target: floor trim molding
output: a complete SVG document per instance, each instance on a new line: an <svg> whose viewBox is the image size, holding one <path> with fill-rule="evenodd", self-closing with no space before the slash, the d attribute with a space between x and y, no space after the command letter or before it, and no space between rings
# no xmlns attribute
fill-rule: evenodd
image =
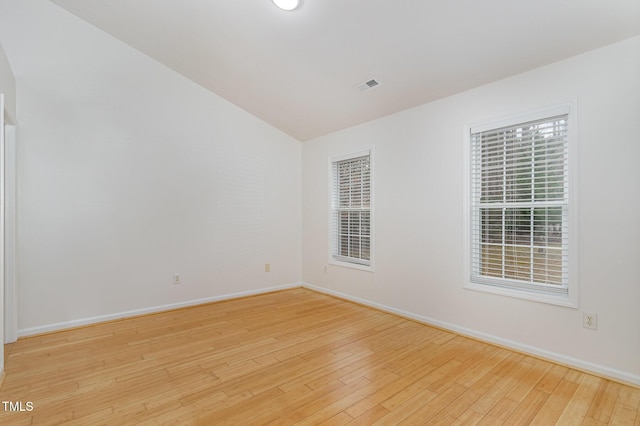
<svg viewBox="0 0 640 426"><path fill-rule="evenodd" d="M251 296L294 288L303 287L302 282L264 288L198 299L132 310L78 319L22 329L18 329L18 337L25 337L91 325L104 322L117 320L167 311L222 301Z"/></svg>
<svg viewBox="0 0 640 426"><path fill-rule="evenodd" d="M623 371L560 354L481 332L406 311L307 283L300 282L294 283L186 301L163 305L114 313L22 329L18 330L18 337L25 337L91 325L104 322L117 320L195 306L296 288L304 288L393 314L468 337L537 357L632 386L640 388L640 375L636 375Z"/></svg>
<svg viewBox="0 0 640 426"><path fill-rule="evenodd" d="M413 313L363 299L346 294L307 283L303 283L303 287L315 291L359 304L393 314L471 338L550 361L605 378L638 388L640 388L640 376L627 372L549 351L478 331Z"/></svg>

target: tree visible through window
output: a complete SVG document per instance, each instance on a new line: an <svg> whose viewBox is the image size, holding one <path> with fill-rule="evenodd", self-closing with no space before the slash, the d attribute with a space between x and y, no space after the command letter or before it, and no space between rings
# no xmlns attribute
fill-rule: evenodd
<svg viewBox="0 0 640 426"><path fill-rule="evenodd" d="M332 256L334 260L364 265L370 265L371 247L371 174L370 153L332 162L333 184L332 214L333 218L333 230L332 234L333 244Z"/></svg>
<svg viewBox="0 0 640 426"><path fill-rule="evenodd" d="M568 279L568 114L563 114L534 121L471 133L472 217L471 225L472 251L472 282L508 287L524 288L553 293L567 293Z"/></svg>

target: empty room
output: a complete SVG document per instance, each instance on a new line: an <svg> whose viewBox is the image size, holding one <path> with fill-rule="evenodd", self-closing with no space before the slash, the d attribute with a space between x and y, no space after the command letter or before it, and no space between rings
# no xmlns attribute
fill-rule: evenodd
<svg viewBox="0 0 640 426"><path fill-rule="evenodd" d="M94 425L181 424L334 424L640 425L640 2L636 0L507 1L327 0L0 0L0 341L0 425L47 424Z"/></svg>

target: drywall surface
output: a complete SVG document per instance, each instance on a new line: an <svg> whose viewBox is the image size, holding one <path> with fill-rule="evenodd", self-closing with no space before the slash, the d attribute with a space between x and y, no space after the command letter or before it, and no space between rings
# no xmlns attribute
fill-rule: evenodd
<svg viewBox="0 0 640 426"><path fill-rule="evenodd" d="M2 1L0 36L17 79L18 103L18 224L19 328L21 335L71 325L88 318L111 318L116 314L240 294L300 282L300 173L301 143L45 0ZM180 272L181 284L175 286L172 274ZM271 272L265 273L265 263L271 264Z"/></svg>
<svg viewBox="0 0 640 426"><path fill-rule="evenodd" d="M337 293L484 338L560 359L640 384L640 262L640 180L638 126L640 108L640 38L637 37L510 78L311 141L303 144L303 281L323 290ZM577 103L578 229L579 252L578 267L579 309L564 307L464 289L463 264L464 155L463 126L520 114L570 101ZM370 147L374 148L375 241L373 273L329 265L324 273L328 258L329 212L329 158ZM598 314L598 331L582 328L582 311Z"/></svg>

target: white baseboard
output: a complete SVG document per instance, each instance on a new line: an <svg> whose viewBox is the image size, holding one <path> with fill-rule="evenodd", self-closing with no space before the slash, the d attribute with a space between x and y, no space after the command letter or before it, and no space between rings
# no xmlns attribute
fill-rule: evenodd
<svg viewBox="0 0 640 426"><path fill-rule="evenodd" d="M640 386L640 376L627 372L549 351L492 335L434 319L370 301L303 282L303 287L315 291L351 301L404 317L429 325L451 331L458 334L518 351L581 370L586 372L590 372L600 376L636 386Z"/></svg>
<svg viewBox="0 0 640 426"><path fill-rule="evenodd" d="M18 337L22 337L74 328L109 321L138 316L198 305L227 300L294 288L303 287L303 283L293 283L284 285L277 286L241 292L175 303L108 314L85 318L40 326L32 327L18 330Z"/></svg>
<svg viewBox="0 0 640 426"><path fill-rule="evenodd" d="M429 325L435 326L459 334L532 355L622 382L640 386L640 376L601 365L538 348L452 324L402 310L310 284L306 283L294 283L283 285L181 302L91 317L22 329L18 329L18 336L22 337L90 325L102 322L115 320L204 304L294 288L302 287L350 301L404 317Z"/></svg>

